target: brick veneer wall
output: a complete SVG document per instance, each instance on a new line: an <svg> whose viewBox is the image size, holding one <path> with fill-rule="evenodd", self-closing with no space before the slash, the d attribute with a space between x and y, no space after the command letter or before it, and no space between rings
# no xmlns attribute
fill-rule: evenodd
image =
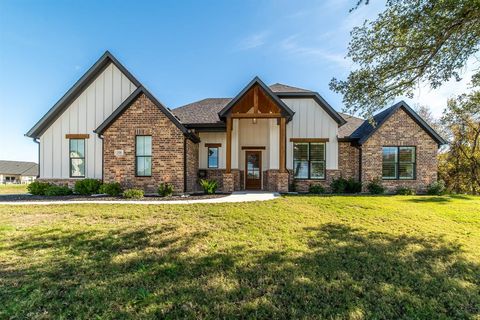
<svg viewBox="0 0 480 320"><path fill-rule="evenodd" d="M73 188L76 182L76 181L85 179L83 178L67 178L63 179L59 178L58 179L52 178L39 178L35 180L39 182L47 182L54 185L61 186L68 186L69 188Z"/></svg>
<svg viewBox="0 0 480 320"><path fill-rule="evenodd" d="M186 164L187 176L187 192L192 192L199 191L200 187L198 183L198 179L197 174L198 176L199 158L199 144L193 142L189 139L185 139L186 145L186 150L187 160Z"/></svg>
<svg viewBox="0 0 480 320"><path fill-rule="evenodd" d="M347 179L352 178L358 181L360 177L359 174L359 164L360 160L359 156L360 152L358 148L354 146L349 142L339 142L339 146L338 165L342 177Z"/></svg>
<svg viewBox="0 0 480 320"><path fill-rule="evenodd" d="M295 184L295 190L298 192L308 192L310 185L320 185L325 188L325 190L329 191L331 182L335 179L339 178L341 175L341 170L326 170L326 178L322 180L312 179L293 179L293 170L290 170L290 175L289 180L290 184L293 183Z"/></svg>
<svg viewBox="0 0 480 320"><path fill-rule="evenodd" d="M161 182L167 182L173 185L175 194L183 192L184 186L184 136L180 129L150 100L143 93L131 104L129 108L112 123L104 132L104 182L119 182L125 187L133 187L142 188L148 192L155 192ZM135 135L152 135L152 177L135 177ZM124 156L114 156L114 150L124 150Z"/></svg>
<svg viewBox="0 0 480 320"><path fill-rule="evenodd" d="M207 174L206 178L210 180L214 180L217 181L218 187L218 191L223 191L223 176L226 171L225 169L206 169ZM232 169L231 171L233 175L234 182L234 191L242 190L241 189L241 175L243 172L242 173L238 170L236 169Z"/></svg>
<svg viewBox="0 0 480 320"><path fill-rule="evenodd" d="M437 180L437 155L438 147L436 143L406 112L400 108L362 145L362 181L364 185L364 190L369 181L376 178L381 178L382 174L382 146L416 146L416 180L382 180L382 184L390 191L393 191L400 186L407 186L421 192L425 191L427 185Z"/></svg>

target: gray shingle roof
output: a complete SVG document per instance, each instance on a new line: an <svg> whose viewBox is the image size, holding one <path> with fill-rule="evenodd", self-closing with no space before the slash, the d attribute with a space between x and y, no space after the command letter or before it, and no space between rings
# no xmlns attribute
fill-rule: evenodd
<svg viewBox="0 0 480 320"><path fill-rule="evenodd" d="M222 123L218 116L218 112L220 112L233 98L208 98L202 100L191 103L177 108L172 110L172 112L175 116L179 118L182 123L187 124L205 124Z"/></svg>
<svg viewBox="0 0 480 320"><path fill-rule="evenodd" d="M312 92L312 91L305 89L291 86L279 83L276 83L268 87L274 92L283 92L281 93L290 92Z"/></svg>
<svg viewBox="0 0 480 320"><path fill-rule="evenodd" d="M343 113L340 113L341 117L345 119L346 123L339 128L338 131L338 137L341 138L349 138L353 132L365 122L365 120L361 118L355 117L351 115Z"/></svg>
<svg viewBox="0 0 480 320"><path fill-rule="evenodd" d="M0 160L0 174L11 174L15 175L34 176L38 176L38 166L35 162L12 161L4 160Z"/></svg>

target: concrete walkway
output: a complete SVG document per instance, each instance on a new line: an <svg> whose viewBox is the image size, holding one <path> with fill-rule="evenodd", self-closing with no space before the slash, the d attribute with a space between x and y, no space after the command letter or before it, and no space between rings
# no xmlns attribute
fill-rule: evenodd
<svg viewBox="0 0 480 320"><path fill-rule="evenodd" d="M243 191L239 192L235 192L230 195L224 197L207 199L203 199L187 200L188 198L184 200L173 200L169 201L155 200L145 200L141 201L135 200L81 200L49 201L0 201L0 205L53 205L76 204L146 204L150 205L155 204L186 204L219 203L235 203L272 200L280 196L278 193L270 192L260 192Z"/></svg>

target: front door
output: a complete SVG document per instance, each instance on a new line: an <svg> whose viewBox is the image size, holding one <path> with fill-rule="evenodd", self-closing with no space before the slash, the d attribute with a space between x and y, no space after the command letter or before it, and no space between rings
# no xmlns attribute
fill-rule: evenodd
<svg viewBox="0 0 480 320"><path fill-rule="evenodd" d="M259 190L261 189L261 170L262 166L261 161L261 151L246 151L246 161L245 159L246 166L245 171L246 175L245 182L245 189L250 189L250 190L254 189Z"/></svg>

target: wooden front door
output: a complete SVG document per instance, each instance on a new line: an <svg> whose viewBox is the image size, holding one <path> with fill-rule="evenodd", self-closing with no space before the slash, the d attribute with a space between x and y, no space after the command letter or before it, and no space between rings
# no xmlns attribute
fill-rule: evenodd
<svg viewBox="0 0 480 320"><path fill-rule="evenodd" d="M245 154L246 158L245 159L245 189L250 190L254 189L255 190L261 190L261 178L262 172L261 170L262 166L261 151L246 151Z"/></svg>

